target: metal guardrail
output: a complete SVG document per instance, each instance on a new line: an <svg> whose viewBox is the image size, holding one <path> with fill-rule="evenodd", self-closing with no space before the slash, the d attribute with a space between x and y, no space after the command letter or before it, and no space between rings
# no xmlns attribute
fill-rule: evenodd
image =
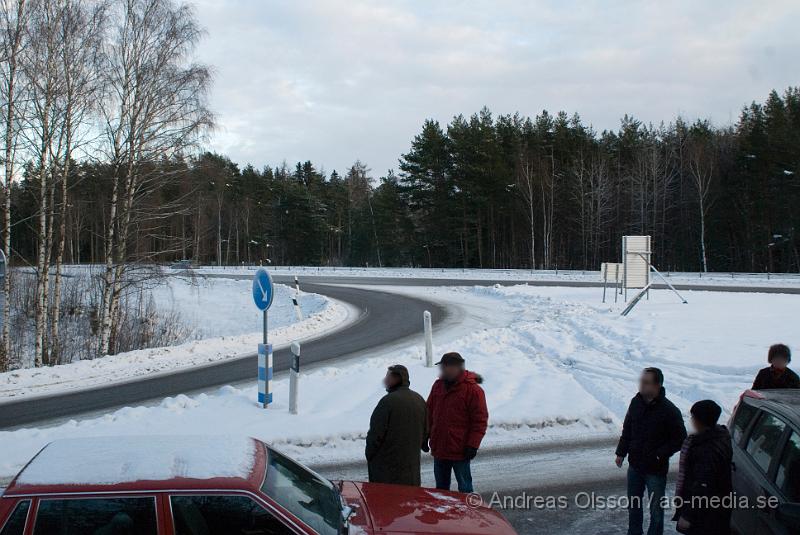
<svg viewBox="0 0 800 535"><path fill-rule="evenodd" d="M472 272L478 272L489 275L512 275L521 277L542 276L562 277L567 278L571 276L600 276L600 270L524 269L480 268L472 268L382 267L314 266L271 265L267 267L271 272L281 271L303 273L366 273L379 271L388 273L415 270L421 273L466 274ZM800 273L769 273L747 272L700 272L662 271L665 277L672 277L690 279L700 279L788 279L800 281ZM231 265L227 266L207 265L193 266L193 269L211 271L218 270L222 271L235 269L246 270L255 270L261 266L253 265Z"/></svg>
<svg viewBox="0 0 800 535"><path fill-rule="evenodd" d="M270 265L266 267L272 272L303 273L322 273L337 274L383 272L388 273L415 270L422 275L436 273L451 275L477 273L488 275L500 275L522 277L547 277L568 279L576 276L587 277L596 277L599 281L601 276L599 270L545 269L499 268L476 268L376 267L321 266ZM710 280L719 280L723 279L734 280L762 279L767 280L788 280L800 282L800 273L733 272L702 272L662 271L664 276L685 279ZM233 270L254 271L263 266L255 265L195 265L188 270L218 271ZM104 264L65 264L64 269L89 268L103 268ZM35 268L15 267L19 271L35 271ZM169 269L169 265L161 265L165 269Z"/></svg>

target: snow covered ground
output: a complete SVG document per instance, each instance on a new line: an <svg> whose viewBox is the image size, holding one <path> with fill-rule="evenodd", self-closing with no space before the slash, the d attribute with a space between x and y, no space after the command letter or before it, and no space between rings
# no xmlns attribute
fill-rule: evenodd
<svg viewBox="0 0 800 535"><path fill-rule="evenodd" d="M423 295L446 304L452 312L448 321L435 332L436 353L453 350L463 353L469 368L483 375L491 420L484 447L543 441L609 436L616 434L642 367L656 365L665 370L667 395L687 414L693 401L712 397L729 411L765 361L767 346L778 341L800 348L796 317L800 296L784 294L685 292L689 304L683 305L669 291L655 291L626 318L619 316L621 305L601 304L598 288L562 288L521 286L507 287L443 288L379 287L384 291ZM307 369L302 373L299 416L288 415L288 378L279 375L274 382L276 402L267 411L256 406L256 384L228 386L201 395L169 397L155 406L127 407L96 418L67 422L53 427L0 432L0 478L12 475L31 455L51 439L77 436L185 434L247 434L270 441L300 459L309 463L360 459L370 414L382 393L381 380L389 364L402 363L410 368L412 387L426 396L437 370L423 367L421 338L416 344L390 348L378 354L357 356L349 361Z"/></svg>
<svg viewBox="0 0 800 535"><path fill-rule="evenodd" d="M0 374L0 399L29 395L36 395L127 380L137 377L254 353L261 338L261 315L252 302L250 281L173 277L153 290L153 297L160 310L178 310L192 339L180 345L134 351L92 360L86 360L53 367L22 369ZM270 315L270 338L276 348L288 345L294 340L301 340L321 334L343 325L350 313L347 305L317 294L301 293L299 301L304 314L304 321L297 322L291 299L294 290L278 283Z"/></svg>

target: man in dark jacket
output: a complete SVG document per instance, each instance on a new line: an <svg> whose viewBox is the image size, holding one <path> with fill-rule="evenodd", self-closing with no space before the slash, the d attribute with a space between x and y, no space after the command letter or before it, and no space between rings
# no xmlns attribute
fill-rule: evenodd
<svg viewBox="0 0 800 535"><path fill-rule="evenodd" d="M717 423L722 410L712 399L696 402L691 409L692 423L695 433L687 438L681 451L680 466L676 491L678 506L673 520L677 520L677 530L681 533L692 535L730 535L731 509L724 507L726 501L722 499L732 495L733 490L731 469L732 465L732 454L731 437L726 427Z"/></svg>
<svg viewBox="0 0 800 535"><path fill-rule="evenodd" d="M756 377L752 388L755 390L770 389L800 388L800 379L796 373L787 367L791 360L791 352L788 346L781 344L775 344L770 347L768 353L768 360L770 366L759 371Z"/></svg>
<svg viewBox="0 0 800 535"><path fill-rule="evenodd" d="M464 369L465 360L456 351L444 355L437 364L440 368L440 377L433 385L427 401L430 436L430 449L434 459L434 472L437 488L449 490L451 483L451 472L455 474L459 492L468 493L473 492L470 462L476 456L487 428L488 414L484 391L479 385L483 381L480 376Z"/></svg>
<svg viewBox="0 0 800 535"><path fill-rule="evenodd" d="M369 482L411 485L421 486L420 465L420 450L427 447L427 414L425 401L421 396L409 388L410 384L408 370L402 365L389 366L384 382L387 393L379 402L372 414L366 441L365 455L368 462Z"/></svg>
<svg viewBox="0 0 800 535"><path fill-rule="evenodd" d="M616 450L616 465L621 467L626 456L628 457L627 488L629 503L629 518L628 535L643 535L643 503L649 503L650 519L648 535L663 535L664 509L664 497L670 456L679 451L686 436L686 431L680 411L665 396L663 372L657 368L646 368L640 377L639 392L632 400L624 420L623 431ZM647 500L643 498L647 489Z"/></svg>

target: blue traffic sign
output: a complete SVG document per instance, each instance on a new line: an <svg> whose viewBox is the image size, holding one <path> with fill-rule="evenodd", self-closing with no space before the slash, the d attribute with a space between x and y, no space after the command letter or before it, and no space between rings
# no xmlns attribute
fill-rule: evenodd
<svg viewBox="0 0 800 535"><path fill-rule="evenodd" d="M256 272L253 282L253 298L256 305L262 311L269 309L272 303L274 295L274 288L272 279L268 272L265 269L261 268Z"/></svg>

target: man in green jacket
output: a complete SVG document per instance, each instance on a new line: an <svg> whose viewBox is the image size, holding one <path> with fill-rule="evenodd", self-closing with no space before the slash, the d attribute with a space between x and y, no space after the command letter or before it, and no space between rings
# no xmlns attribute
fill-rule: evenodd
<svg viewBox="0 0 800 535"><path fill-rule="evenodd" d="M389 366L384 382L387 393L379 402L374 410L370 420L370 428L367 435L365 454L368 462L369 482L421 486L420 465L421 450L427 451L427 413L425 401L421 396L409 388L410 384L408 370L402 365Z"/></svg>

